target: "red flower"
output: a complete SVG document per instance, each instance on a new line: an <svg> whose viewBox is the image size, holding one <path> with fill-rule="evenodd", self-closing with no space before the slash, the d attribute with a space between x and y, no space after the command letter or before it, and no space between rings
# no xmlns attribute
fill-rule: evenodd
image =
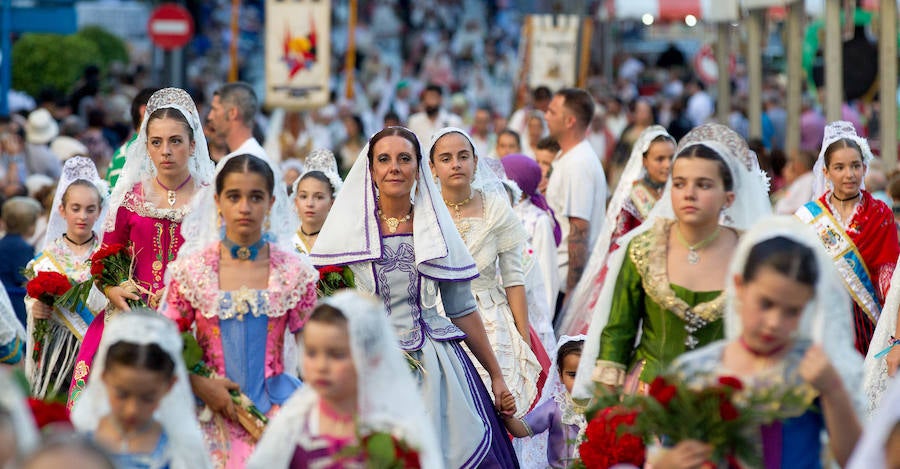
<svg viewBox="0 0 900 469"><path fill-rule="evenodd" d="M72 286L68 277L60 273L54 272L40 271L34 278L27 282L26 289L27 294L32 298L38 299L48 304L52 304L56 298L60 297L70 290Z"/></svg>
<svg viewBox="0 0 900 469"><path fill-rule="evenodd" d="M639 467L643 465L645 449L642 441L638 436L628 433L619 434L619 429L623 424L627 427L634 424L637 414L618 407L608 407L595 415L586 428L586 439L579 447L579 453L587 468L607 468L621 463L634 465Z"/></svg>
<svg viewBox="0 0 900 469"><path fill-rule="evenodd" d="M725 421L731 421L737 419L740 415L738 409L728 400L724 400L720 402L719 411L721 418Z"/></svg>
<svg viewBox="0 0 900 469"><path fill-rule="evenodd" d="M183 333L189 331L192 325L192 321L190 319L182 317L178 317L175 321L178 327L179 331Z"/></svg>
<svg viewBox="0 0 900 469"><path fill-rule="evenodd" d="M318 269L320 276L320 280L323 280L328 274L333 273L337 273L339 274L343 272L343 267L339 266L331 265L323 266Z"/></svg>
<svg viewBox="0 0 900 469"><path fill-rule="evenodd" d="M33 415L38 428L43 428L48 425L55 423L64 423L70 425L69 414L68 410L64 404L47 402L33 398L28 398L28 404Z"/></svg>
<svg viewBox="0 0 900 469"><path fill-rule="evenodd" d="M421 464L418 452L408 447L396 439L392 437L394 441L395 455L397 461L401 463L403 469L421 469Z"/></svg>
<svg viewBox="0 0 900 469"><path fill-rule="evenodd" d="M112 256L117 254L125 249L125 245L118 243L106 245L103 246L91 256L91 262L101 262L108 257Z"/></svg>
<svg viewBox="0 0 900 469"><path fill-rule="evenodd" d="M649 394L665 407L668 407L670 401L674 398L677 393L677 388L673 385L669 385L663 377L657 377L652 382L649 389Z"/></svg>
<svg viewBox="0 0 900 469"><path fill-rule="evenodd" d="M741 381L737 378L732 376L721 376L718 381L721 385L732 388L736 391L739 391L743 389L743 385Z"/></svg>

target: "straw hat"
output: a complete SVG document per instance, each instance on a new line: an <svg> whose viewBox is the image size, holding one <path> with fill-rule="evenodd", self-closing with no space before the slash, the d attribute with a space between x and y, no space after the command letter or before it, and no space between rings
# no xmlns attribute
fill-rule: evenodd
<svg viewBox="0 0 900 469"><path fill-rule="evenodd" d="M29 143L36 144L45 144L49 142L58 135L58 125L50 113L45 109L41 108L30 113L25 127L26 135L26 139Z"/></svg>

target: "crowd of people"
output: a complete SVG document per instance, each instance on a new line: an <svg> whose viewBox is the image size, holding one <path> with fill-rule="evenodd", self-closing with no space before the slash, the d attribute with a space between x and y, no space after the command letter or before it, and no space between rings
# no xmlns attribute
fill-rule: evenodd
<svg viewBox="0 0 900 469"><path fill-rule="evenodd" d="M800 148L785 148L784 86L776 80L767 81L762 137L752 139L739 99L726 123L714 123L715 101L697 78L682 79L684 59L672 51L663 65L623 59L616 81L590 79L586 89L535 87L513 108L515 67L511 8L484 11L484 2L425 2L404 10L391 2L374 2L366 32L386 47L365 49L354 100L339 98L315 112L262 111L254 87L243 82L220 84L215 68L196 74L189 89L146 87L132 79L100 87L96 70L88 70L71 97L39 96L35 110L0 121L0 220L0 362L0 437L0 465L29 468L66 466L135 468L276 467L417 467L567 467L577 461L588 423L584 404L606 392L648 394L657 378L675 372L689 383L735 375L748 389L775 381L810 390L812 404L758 429L764 467L893 467L900 463L900 410L891 378L900 364L900 282L897 275L899 178L875 156L868 142L878 114L863 106L844 106L844 120L827 123L812 100L804 103ZM656 468L702 468L716 451L711 441L685 440L645 457ZM35 401L64 401L71 427L47 429L42 442L35 428ZM48 298L40 288L47 273L61 274L78 298ZM333 48L339 56L343 48L338 20ZM734 76L738 98L744 91L741 71ZM416 33L404 38L400 24Z"/></svg>

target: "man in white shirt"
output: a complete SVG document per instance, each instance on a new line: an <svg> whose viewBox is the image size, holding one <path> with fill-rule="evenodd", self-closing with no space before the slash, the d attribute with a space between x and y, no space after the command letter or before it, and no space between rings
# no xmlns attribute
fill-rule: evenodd
<svg viewBox="0 0 900 469"><path fill-rule="evenodd" d="M817 158L816 154L810 151L799 150L790 157L782 172L785 179L786 185L782 196L775 204L774 211L780 215L792 215L805 204L813 199L813 188L814 176L813 169Z"/></svg>
<svg viewBox="0 0 900 469"><path fill-rule="evenodd" d="M457 127L461 128L463 125L462 119L456 115L448 112L442 108L443 91L441 87L434 84L429 84L423 92L422 97L422 111L416 113L411 116L408 123L408 128L415 133L423 147L427 148L430 144L432 135L438 130L445 127Z"/></svg>
<svg viewBox="0 0 900 469"><path fill-rule="evenodd" d="M569 88L558 91L552 99L545 115L550 134L559 143L560 152L555 161L549 178L546 195L548 203L555 213L562 230L562 240L558 248L558 264L561 281L560 293L567 295L576 286L586 265L594 242L599 234L604 217L607 194L606 178L599 159L590 144L585 137L594 115L594 100L585 90Z"/></svg>
<svg viewBox="0 0 900 469"><path fill-rule="evenodd" d="M713 100L710 95L706 93L704 84L698 79L694 78L688 84L687 91L689 95L687 102L686 115L694 127L705 124L712 116L715 110L715 105Z"/></svg>
<svg viewBox="0 0 900 469"><path fill-rule="evenodd" d="M491 131L491 113L490 109L481 107L477 109L474 116L470 134L476 150L476 154L483 157L489 155L495 142L495 136Z"/></svg>
<svg viewBox="0 0 900 469"><path fill-rule="evenodd" d="M520 136L527 135L527 126L528 116L534 111L538 111L546 113L550 102L553 95L551 91L548 87L542 85L537 87L532 91L531 104L515 111L510 117L507 127L517 132ZM494 129L498 132L503 129Z"/></svg>
<svg viewBox="0 0 900 469"><path fill-rule="evenodd" d="M225 158L242 154L250 154L267 160L266 152L260 144L253 136L254 119L259 110L259 104L254 91L248 84L240 82L226 84L219 88L214 94L207 122L212 127L211 132L215 139L225 143L230 152Z"/></svg>

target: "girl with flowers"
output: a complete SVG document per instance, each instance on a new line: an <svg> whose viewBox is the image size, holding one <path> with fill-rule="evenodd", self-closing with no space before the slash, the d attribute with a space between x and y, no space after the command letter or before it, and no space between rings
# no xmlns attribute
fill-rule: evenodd
<svg viewBox="0 0 900 469"><path fill-rule="evenodd" d="M727 338L680 357L673 367L677 377L691 385L707 385L713 380L749 397L769 393L778 388L799 390L791 394L810 396L804 403L784 399L766 403L758 411L775 415L776 419L760 428L763 467L822 467L820 433L827 429L830 451L841 466L845 465L861 432L856 410L861 409L861 358L854 351L851 306L831 261L819 244L814 232L792 217L774 217L761 221L743 237L731 264L728 280L728 299L725 320ZM653 467L697 467L710 457L713 447L694 440L684 440L661 456ZM737 408L719 409L724 420L741 418ZM660 402L665 401L665 384L653 391ZM734 375L726 381L723 375Z"/></svg>
<svg viewBox="0 0 900 469"><path fill-rule="evenodd" d="M316 272L294 254L290 239L295 228L274 221L289 219L289 205L283 180L265 160L245 153L221 160L214 184L200 194L193 210L184 221L184 230L195 234L187 242L177 260L170 265L166 299L161 309L164 315L187 326L194 325L196 338L202 351L202 359L218 376L190 375L191 387L208 409L201 412L201 425L216 467L243 468L257 440L239 421L238 410L230 392L239 388L260 412L271 417L299 385L299 381L285 370L285 331L290 331L289 340L294 340L316 301Z"/></svg>
<svg viewBox="0 0 900 469"><path fill-rule="evenodd" d="M247 467L265 469L289 467L342 468L385 467L402 468L444 468L431 424L425 417L425 409L406 362L397 347L383 307L376 298L348 290L325 299L314 310L303 330L303 376L307 385L293 395L269 425ZM389 444L379 450L372 442L383 437Z"/></svg>
<svg viewBox="0 0 900 469"><path fill-rule="evenodd" d="M104 223L103 244L129 246L134 260L130 281L102 288L110 303L105 315L100 315L87 332L76 362L76 368L70 388L70 402L85 385L91 365L102 335L106 317L120 311L130 311L129 300L141 300L152 309L158 306L164 286L164 278L168 264L175 259L185 239L181 231L182 221L196 192L213 181L214 168L210 159L198 112L189 94L180 88L166 88L156 92L150 97L141 127L133 144L128 147L127 162L111 196L109 211Z"/></svg>
<svg viewBox="0 0 900 469"><path fill-rule="evenodd" d="M54 211L50 214L44 250L25 268L31 279L26 304L28 313L27 330L26 374L34 396L39 399L52 399L62 392L65 396L75 365L75 359L84 336L92 321L107 305L106 299L97 288L91 287L87 296L69 307L53 305L55 299L39 298L40 291L65 293L73 283L88 281L91 277L90 257L100 248L98 230L107 190L105 182L100 179L92 160L75 156L65 162L54 199ZM34 285L44 272L59 274L61 284L54 288L50 285Z"/></svg>

